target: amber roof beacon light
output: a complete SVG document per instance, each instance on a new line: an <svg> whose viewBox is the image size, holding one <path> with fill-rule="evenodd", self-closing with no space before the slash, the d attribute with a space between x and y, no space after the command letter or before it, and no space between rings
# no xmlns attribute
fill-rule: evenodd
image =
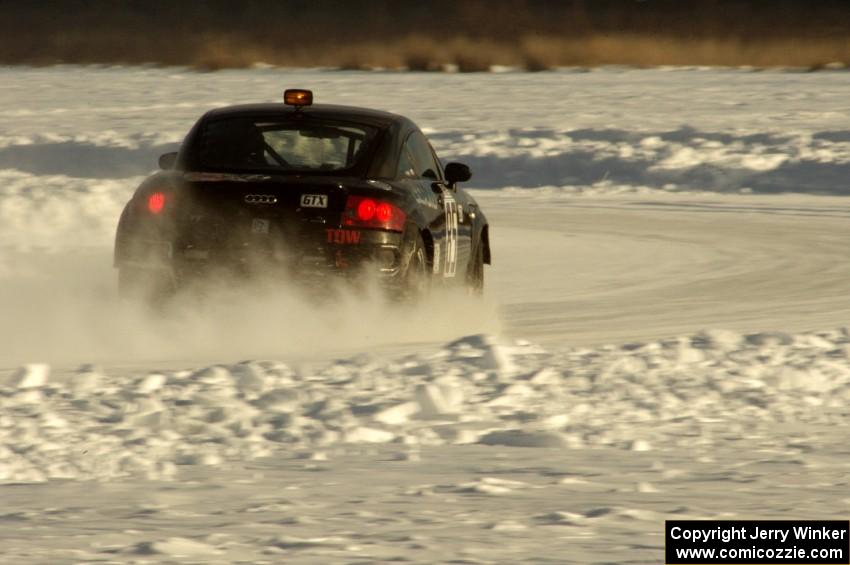
<svg viewBox="0 0 850 565"><path fill-rule="evenodd" d="M313 95L312 91L304 89L287 89L284 93L284 100L285 104L299 107L312 105L313 99Z"/></svg>

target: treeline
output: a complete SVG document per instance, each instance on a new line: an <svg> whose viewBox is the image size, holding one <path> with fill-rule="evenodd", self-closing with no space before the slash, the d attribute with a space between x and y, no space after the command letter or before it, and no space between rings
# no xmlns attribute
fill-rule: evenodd
<svg viewBox="0 0 850 565"><path fill-rule="evenodd" d="M346 68L404 68L434 71L452 65L463 71L485 70L499 64L542 70L557 66L620 64L647 66L670 64L822 67L834 63L850 63L850 0L436 0L416 2L393 0L212 0L197 2L185 0L0 0L0 64L98 63L184 65L206 69L248 66L259 62L283 66L330 66Z"/></svg>

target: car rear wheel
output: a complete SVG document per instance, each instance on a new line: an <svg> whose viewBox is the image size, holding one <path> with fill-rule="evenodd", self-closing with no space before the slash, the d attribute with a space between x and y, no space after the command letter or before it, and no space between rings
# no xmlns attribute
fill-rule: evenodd
<svg viewBox="0 0 850 565"><path fill-rule="evenodd" d="M176 285L173 274L168 269L153 269L125 266L121 266L118 271L118 288L119 296L123 299L135 300L151 304L157 304L172 296L176 291Z"/></svg>
<svg viewBox="0 0 850 565"><path fill-rule="evenodd" d="M401 279L400 290L401 298L408 301L420 299L427 295L430 287L430 276L424 242L421 235L417 234L413 252Z"/></svg>
<svg viewBox="0 0 850 565"><path fill-rule="evenodd" d="M479 241L472 256L466 279L467 288L474 294L482 294L484 289L484 265L483 242Z"/></svg>

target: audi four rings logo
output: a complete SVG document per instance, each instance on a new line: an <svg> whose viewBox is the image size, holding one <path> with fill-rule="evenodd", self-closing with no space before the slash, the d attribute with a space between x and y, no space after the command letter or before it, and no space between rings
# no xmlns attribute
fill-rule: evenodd
<svg viewBox="0 0 850 565"><path fill-rule="evenodd" d="M249 194L244 197L244 201L247 203L256 204L274 204L278 201L277 197L273 195L261 194Z"/></svg>

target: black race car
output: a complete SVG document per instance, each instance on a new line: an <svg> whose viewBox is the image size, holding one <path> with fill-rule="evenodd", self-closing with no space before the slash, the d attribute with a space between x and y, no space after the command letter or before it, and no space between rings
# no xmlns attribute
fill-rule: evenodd
<svg viewBox="0 0 850 565"><path fill-rule="evenodd" d="M288 276L320 283L332 274L346 275L370 271L400 295L418 294L433 281L457 281L480 293L484 282L483 266L491 261L488 222L473 198L456 185L472 176L468 167L456 162L443 167L425 136L411 120L387 112L344 106L314 104L309 90L286 90L283 104L240 105L215 109L203 115L186 136L178 152L161 155L159 163L161 170L144 180L124 209L117 228L114 260L119 272L119 291L124 295L165 296L193 282L214 279L220 274L251 275L257 273Z"/></svg>

